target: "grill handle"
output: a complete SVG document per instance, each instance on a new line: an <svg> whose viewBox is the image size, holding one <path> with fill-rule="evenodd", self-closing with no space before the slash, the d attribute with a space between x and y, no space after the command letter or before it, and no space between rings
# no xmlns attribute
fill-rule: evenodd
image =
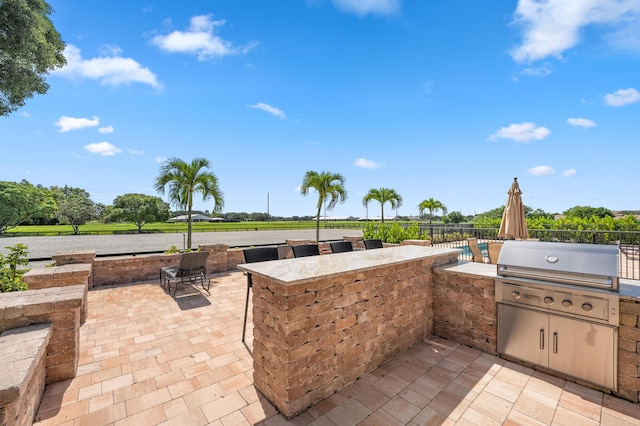
<svg viewBox="0 0 640 426"><path fill-rule="evenodd" d="M540 342L539 347L540 345L540 350L544 350L544 339L545 341L544 335L545 337L544 329L540 329Z"/></svg>

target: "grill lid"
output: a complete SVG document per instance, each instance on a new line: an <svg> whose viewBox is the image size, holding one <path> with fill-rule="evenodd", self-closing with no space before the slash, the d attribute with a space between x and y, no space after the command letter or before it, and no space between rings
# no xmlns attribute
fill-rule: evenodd
<svg viewBox="0 0 640 426"><path fill-rule="evenodd" d="M619 266L619 248L614 245L602 245L525 241L510 240L505 242L500 252L497 266L499 275L522 277L548 281L557 281L579 285L603 287L617 290L618 286Z"/></svg>

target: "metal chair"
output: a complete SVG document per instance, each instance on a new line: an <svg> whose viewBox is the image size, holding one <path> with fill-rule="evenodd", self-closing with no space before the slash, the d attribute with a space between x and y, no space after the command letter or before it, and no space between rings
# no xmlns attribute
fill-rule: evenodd
<svg viewBox="0 0 640 426"><path fill-rule="evenodd" d="M248 248L243 250L243 252L245 263L251 263L274 260L279 260L278 247L256 247L254 248ZM248 313L248 307L250 290L252 287L252 275L247 272L247 291L245 304L244 323L243 322L242 342L246 341L245 340L246 325Z"/></svg>
<svg viewBox="0 0 640 426"><path fill-rule="evenodd" d="M167 290L170 294L171 282L175 282L175 286L173 295L174 299L177 291L178 284L195 283L199 280L203 288L206 281L207 285L207 292L209 292L210 284L210 280L206 275L206 263L208 258L209 252L204 251L202 252L191 252L183 253L180 257L180 263L176 266L166 267L160 268L160 280L163 287L167 286Z"/></svg>
<svg viewBox="0 0 640 426"><path fill-rule="evenodd" d="M320 255L319 248L317 244L304 244L300 245L296 245L292 246L293 255L296 258Z"/></svg>
<svg viewBox="0 0 640 426"><path fill-rule="evenodd" d="M365 239L367 240L363 240L364 245L366 250L383 248L383 243L381 239Z"/></svg>
<svg viewBox="0 0 640 426"><path fill-rule="evenodd" d="M329 242L332 253L337 253L348 252L353 251L353 246L351 242L349 241L340 241L336 242L332 242L330 244Z"/></svg>

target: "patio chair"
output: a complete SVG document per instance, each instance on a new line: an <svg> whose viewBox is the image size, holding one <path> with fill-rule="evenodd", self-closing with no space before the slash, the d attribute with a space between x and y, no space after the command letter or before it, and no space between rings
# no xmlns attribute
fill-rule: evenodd
<svg viewBox="0 0 640 426"><path fill-rule="evenodd" d="M319 248L317 244L304 244L300 245L296 245L292 246L293 255L296 258L320 255Z"/></svg>
<svg viewBox="0 0 640 426"><path fill-rule="evenodd" d="M383 243L381 239L364 239L363 242L366 250L383 248Z"/></svg>
<svg viewBox="0 0 640 426"><path fill-rule="evenodd" d="M353 246L351 242L349 241L339 241L337 242L332 242L331 241L330 246L332 253L337 253L348 252L353 251Z"/></svg>
<svg viewBox="0 0 640 426"><path fill-rule="evenodd" d="M478 245L477 238L467 238L468 246L473 256L472 260L474 261L472 262L484 263L484 259L483 254L481 250Z"/></svg>
<svg viewBox="0 0 640 426"><path fill-rule="evenodd" d="M167 291L171 294L171 282L174 282L175 285L173 293L173 298L176 295L178 284L195 284L198 280L204 289L205 281L207 284L207 292L209 292L210 284L210 280L206 275L206 263L210 252L202 251L204 252L193 252L183 253L180 257L180 263L176 266L164 267L160 269L160 280L163 287L167 286Z"/></svg>
<svg viewBox="0 0 640 426"><path fill-rule="evenodd" d="M501 249L502 249L503 243L497 242L490 242L488 243L487 244L487 249L489 257L489 260L491 264L497 264Z"/></svg>
<svg viewBox="0 0 640 426"><path fill-rule="evenodd" d="M274 260L279 260L279 251L277 247L256 247L254 248L248 248L243 250L243 252L245 263L251 263ZM246 325L248 313L248 307L250 290L252 287L252 275L247 272L247 292L246 296L243 329L241 342L245 342Z"/></svg>

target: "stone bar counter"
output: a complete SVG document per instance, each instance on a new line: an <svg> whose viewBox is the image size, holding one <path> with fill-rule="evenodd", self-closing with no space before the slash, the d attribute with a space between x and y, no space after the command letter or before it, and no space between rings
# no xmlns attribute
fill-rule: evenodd
<svg viewBox="0 0 640 426"><path fill-rule="evenodd" d="M374 250L342 253L239 265L238 268L252 274L254 327L253 334L254 384L286 417L291 418L426 338L433 330L433 297L432 270L434 266L455 263L460 250L452 249L407 245Z"/></svg>

